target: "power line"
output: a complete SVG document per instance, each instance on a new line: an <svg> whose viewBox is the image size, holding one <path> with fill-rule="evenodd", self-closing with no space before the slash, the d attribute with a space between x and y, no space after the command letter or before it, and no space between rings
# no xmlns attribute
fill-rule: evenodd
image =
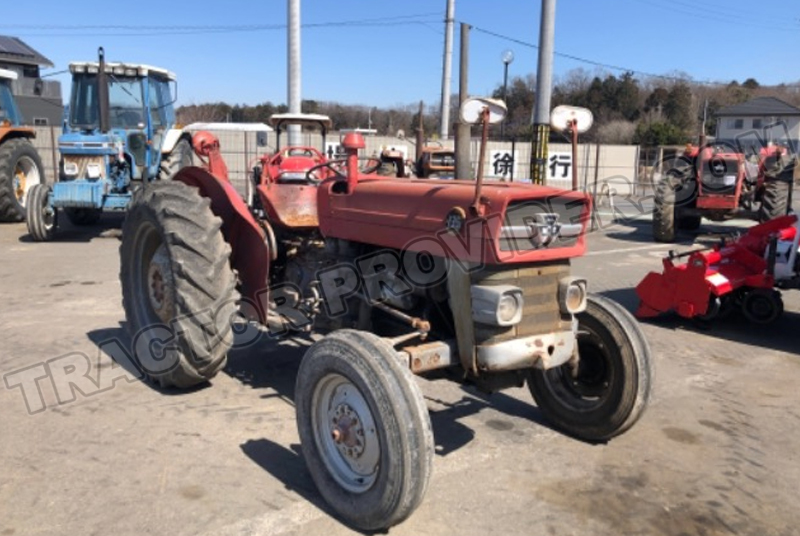
<svg viewBox="0 0 800 536"><path fill-rule="evenodd" d="M665 0L660 2L653 0L637 0L641 4L667 11L673 14L688 15L708 25L719 24L729 24L741 27L745 25L748 29L761 29L770 31L793 32L800 31L800 25L785 25L783 20L775 19L768 19L760 18L758 12L743 14L732 13L728 9L711 7L700 4L690 3L680 0ZM681 27L685 22L687 17L678 17Z"/></svg>
<svg viewBox="0 0 800 536"><path fill-rule="evenodd" d="M140 32L176 32L180 33L201 32L242 32L287 29L287 24L244 24L222 25L151 25L107 24L48 25L36 24L24 25L16 24L0 24L0 28L13 28L19 30L53 30L67 32L93 30L128 30ZM305 28L356 26L374 24L393 23L440 22L439 19L429 20L434 16L441 16L440 12L428 12L424 13L384 17L337 21L330 21L301 24Z"/></svg>
<svg viewBox="0 0 800 536"><path fill-rule="evenodd" d="M723 87L729 85L729 82L700 81L684 77L659 74L621 66L597 61L570 54L555 51L554 55L567 59L601 68L617 71L627 72L646 77L678 82L685 82L689 81L695 84L702 85ZM538 45L489 30L470 25L475 31L489 35L522 46L533 49L538 50ZM779 87L800 87L800 84L784 84ZM760 86L764 88L779 86Z"/></svg>

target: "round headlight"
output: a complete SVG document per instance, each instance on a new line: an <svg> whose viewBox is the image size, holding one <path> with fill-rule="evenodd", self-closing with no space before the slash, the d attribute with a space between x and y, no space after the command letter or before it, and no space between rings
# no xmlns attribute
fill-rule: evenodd
<svg viewBox="0 0 800 536"><path fill-rule="evenodd" d="M576 314L584 311L587 303L587 284L586 280L581 278L568 277L562 279L559 283L559 299L561 312L564 314Z"/></svg>
<svg viewBox="0 0 800 536"><path fill-rule="evenodd" d="M566 291L565 304L569 311L577 311L582 308L585 298L585 292L582 285L572 283L574 284L569 285Z"/></svg>
<svg viewBox="0 0 800 536"><path fill-rule="evenodd" d="M511 294L506 294L500 298L497 311L498 318L503 324L512 322L518 313L519 307L519 303L515 295Z"/></svg>

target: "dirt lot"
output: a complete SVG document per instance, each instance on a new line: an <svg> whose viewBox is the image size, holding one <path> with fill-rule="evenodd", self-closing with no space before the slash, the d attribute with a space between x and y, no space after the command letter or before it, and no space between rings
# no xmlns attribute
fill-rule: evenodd
<svg viewBox="0 0 800 536"><path fill-rule="evenodd" d="M0 311L0 373L5 380L0 389L0 536L81 534L336 535L352 533L328 513L306 470L298 444L293 405L294 377L304 346L265 339L231 354L227 368L208 387L188 392L160 391L120 373L109 356L116 341L126 345L118 279L118 241L92 232L66 231L56 243L36 244L26 241L23 224L0 226L0 285L4 305ZM768 328L755 328L734 317L707 331L673 318L643 325L656 360L655 396L643 418L630 432L604 445L586 445L547 428L525 388L487 397L452 383L420 381L431 412L437 448L433 478L423 506L404 524L391 530L391 534L614 535L799 535L800 443L800 292L788 292L784 318ZM649 269L658 269L667 247L650 243L648 221L614 225L590 236L590 254L575 262L575 272L587 276L593 289L634 308L633 287ZM70 391L59 378L85 365L98 381ZM39 393L24 393L18 384L22 378L38 378ZM104 226L113 227L120 219L107 218Z"/></svg>

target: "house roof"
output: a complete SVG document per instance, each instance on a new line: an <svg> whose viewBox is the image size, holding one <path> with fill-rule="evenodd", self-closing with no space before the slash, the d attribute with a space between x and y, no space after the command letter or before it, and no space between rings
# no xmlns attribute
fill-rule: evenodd
<svg viewBox="0 0 800 536"><path fill-rule="evenodd" d="M16 37L0 35L0 61L11 63L29 65L36 65L48 68L54 67L54 64L47 58Z"/></svg>
<svg viewBox="0 0 800 536"><path fill-rule="evenodd" d="M720 109L716 115L720 117L731 116L800 116L800 109L774 97L759 97L740 104L730 106Z"/></svg>

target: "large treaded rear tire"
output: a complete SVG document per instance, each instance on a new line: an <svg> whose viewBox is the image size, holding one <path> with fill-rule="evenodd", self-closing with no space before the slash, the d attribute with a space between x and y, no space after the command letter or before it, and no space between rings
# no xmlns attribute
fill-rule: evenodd
<svg viewBox="0 0 800 536"><path fill-rule="evenodd" d="M233 342L231 322L237 310L238 294L235 289L235 277L228 263L231 251L221 232L222 221L211 212L209 200L202 197L196 189L175 181L155 181L135 193L124 224L120 251L123 306L137 359L145 374L163 387L170 386L186 388L205 382L214 377L225 365L227 353ZM163 355L154 355L153 348L160 349Z"/></svg>
<svg viewBox="0 0 800 536"><path fill-rule="evenodd" d="M0 222L16 222L23 221L26 215L25 205L31 188L36 185L46 183L44 168L40 156L30 141L25 138L15 138L2 143L0 147ZM24 179L26 183L22 188L22 197L18 196L15 180L17 169L21 165L31 168Z"/></svg>
<svg viewBox="0 0 800 536"><path fill-rule="evenodd" d="M297 423L304 458L315 484L326 501L345 521L362 530L370 531L386 529L403 521L417 508L425 494L433 464L434 444L429 415L421 392L409 370L400 363L394 350L387 342L372 334L353 330L338 330L317 342L306 352L298 372L295 393Z"/></svg>
<svg viewBox="0 0 800 536"><path fill-rule="evenodd" d="M577 377L573 377L569 363L549 370L534 369L529 373L528 386L537 405L547 419L557 428L575 437L592 442L605 441L628 430L640 417L650 397L653 371L649 346L638 324L628 311L615 302L602 296L589 295L586 311L578 314L578 343L580 358Z"/></svg>
<svg viewBox="0 0 800 536"><path fill-rule="evenodd" d="M766 179L764 192L762 198L758 216L759 222L763 223L772 219L788 214L790 207L790 199L792 187L791 180L784 180L781 178Z"/></svg>
<svg viewBox="0 0 800 536"><path fill-rule="evenodd" d="M169 154L162 155L158 176L158 180L171 180L183 167L193 166L193 152L188 140L184 138L179 140L173 149Z"/></svg>

